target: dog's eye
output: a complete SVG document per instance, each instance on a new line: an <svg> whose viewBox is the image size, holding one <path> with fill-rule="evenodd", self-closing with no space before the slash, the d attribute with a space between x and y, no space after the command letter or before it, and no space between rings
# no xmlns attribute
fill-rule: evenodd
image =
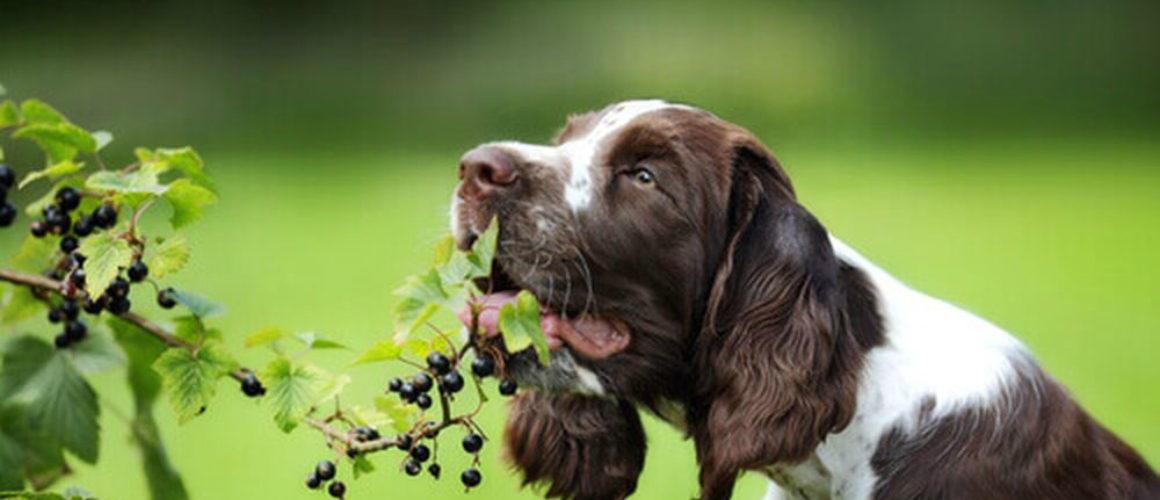
<svg viewBox="0 0 1160 500"><path fill-rule="evenodd" d="M656 182L655 178L651 171L641 168L628 172L628 174L633 181L644 186L653 186Z"/></svg>

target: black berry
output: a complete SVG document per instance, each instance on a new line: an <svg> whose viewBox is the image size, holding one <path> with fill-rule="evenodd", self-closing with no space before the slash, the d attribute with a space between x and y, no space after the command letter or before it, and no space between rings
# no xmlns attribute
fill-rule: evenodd
<svg viewBox="0 0 1160 500"><path fill-rule="evenodd" d="M310 489L316 489L320 487L322 482L315 472L311 472L308 476L306 480L306 486Z"/></svg>
<svg viewBox="0 0 1160 500"><path fill-rule="evenodd" d="M117 276L107 288L105 293L110 297L126 297L130 288L130 283L123 278Z"/></svg>
<svg viewBox="0 0 1160 500"><path fill-rule="evenodd" d="M441 388L447 392L453 394L461 390L464 386L464 380L460 374L456 371L451 371L442 376L441 381Z"/></svg>
<svg viewBox="0 0 1160 500"><path fill-rule="evenodd" d="M68 232L71 222L69 216L54 205L50 205L43 210L44 219L50 231L55 234L63 234Z"/></svg>
<svg viewBox="0 0 1160 500"><path fill-rule="evenodd" d="M436 463L433 463L428 466L427 470L435 479L439 479L441 473L441 469L440 465Z"/></svg>
<svg viewBox="0 0 1160 500"><path fill-rule="evenodd" d="M46 222L37 220L29 224L30 231L33 236L39 238L45 236L50 230Z"/></svg>
<svg viewBox="0 0 1160 500"><path fill-rule="evenodd" d="M84 263L87 259L87 257L79 253L75 252L69 255L69 262L72 267L76 267L78 268L82 267Z"/></svg>
<svg viewBox="0 0 1160 500"><path fill-rule="evenodd" d="M366 441L374 440L379 439L380 435L379 435L378 431L371 427L367 426L360 426L355 429L355 432L359 440Z"/></svg>
<svg viewBox="0 0 1160 500"><path fill-rule="evenodd" d="M500 381L499 390L500 394L507 396L514 395L517 391L518 387L515 381L509 378L506 378Z"/></svg>
<svg viewBox="0 0 1160 500"><path fill-rule="evenodd" d="M241 390L246 396L253 397L264 395L267 391L254 373L247 371L241 383Z"/></svg>
<svg viewBox="0 0 1160 500"><path fill-rule="evenodd" d="M73 224L73 231L76 236L81 237L89 236L93 229L93 222L92 217L88 215L83 215Z"/></svg>
<svg viewBox="0 0 1160 500"><path fill-rule="evenodd" d="M61 311L57 308L53 308L48 311L47 318L50 323L58 323L62 320L62 315Z"/></svg>
<svg viewBox="0 0 1160 500"><path fill-rule="evenodd" d="M126 296L115 296L109 299L106 307L108 311L114 314L123 314L129 311L131 307L131 302Z"/></svg>
<svg viewBox="0 0 1160 500"><path fill-rule="evenodd" d="M69 345L70 341L65 333L61 333L56 335L54 339L54 343L57 348L63 349Z"/></svg>
<svg viewBox="0 0 1160 500"><path fill-rule="evenodd" d="M483 437L475 433L470 433L465 436L462 442L463 449L469 453L476 453L483 447Z"/></svg>
<svg viewBox="0 0 1160 500"><path fill-rule="evenodd" d="M142 282L148 275L148 268L146 264L140 260L133 260L127 271L127 275L132 282Z"/></svg>
<svg viewBox="0 0 1160 500"><path fill-rule="evenodd" d="M399 394L401 399L407 402L413 402L418 394L414 387L411 383L403 383L399 390Z"/></svg>
<svg viewBox="0 0 1160 500"><path fill-rule="evenodd" d="M109 229L115 225L117 217L117 211L110 203L104 203L95 210L92 215L92 222L97 227Z"/></svg>
<svg viewBox="0 0 1160 500"><path fill-rule="evenodd" d="M70 321L66 323L64 333L70 342L77 342L84 339L87 334L87 328L83 323L76 321Z"/></svg>
<svg viewBox="0 0 1160 500"><path fill-rule="evenodd" d="M429 353L426 359L428 366L440 375L447 373L450 369L450 361L443 353L436 351Z"/></svg>
<svg viewBox="0 0 1160 500"><path fill-rule="evenodd" d="M396 377L391 379L388 384L388 392L399 392L403 385L402 379Z"/></svg>
<svg viewBox="0 0 1160 500"><path fill-rule="evenodd" d="M397 446L400 450L407 451L412 447L413 441L411 435L407 434L402 434L397 437Z"/></svg>
<svg viewBox="0 0 1160 500"><path fill-rule="evenodd" d="M481 483L482 477L478 470L474 468L469 468L463 471L460 478L463 484L469 488L477 486Z"/></svg>
<svg viewBox="0 0 1160 500"><path fill-rule="evenodd" d="M494 373L495 363L491 356L484 354L474 359L471 367L474 374L479 377L487 377Z"/></svg>
<svg viewBox="0 0 1160 500"><path fill-rule="evenodd" d="M64 318L71 321L77 319L79 315L79 308L74 300L66 300L60 304L59 309Z"/></svg>
<svg viewBox="0 0 1160 500"><path fill-rule="evenodd" d="M316 465L315 473L321 480L326 481L335 477L336 471L336 467L334 463L328 460L323 460Z"/></svg>
<svg viewBox="0 0 1160 500"><path fill-rule="evenodd" d="M80 194L78 190L70 186L66 186L57 191L55 198L58 206L63 210L67 212L75 209L79 206L80 200Z"/></svg>
<svg viewBox="0 0 1160 500"><path fill-rule="evenodd" d="M59 248L63 253L67 254L71 253L77 249L79 245L79 243L76 237L71 235L63 237L59 244Z"/></svg>
<svg viewBox="0 0 1160 500"><path fill-rule="evenodd" d="M84 301L83 306L84 311L90 314L94 315L99 314L104 307L105 299L103 298L94 301L91 297L87 297Z"/></svg>
<svg viewBox="0 0 1160 500"><path fill-rule="evenodd" d="M15 184L16 180L15 172L6 164L0 164L0 185L4 189L9 189Z"/></svg>
<svg viewBox="0 0 1160 500"><path fill-rule="evenodd" d="M430 449L424 444L417 444L411 451L411 457L415 460L419 462L424 462L430 458Z"/></svg>
<svg viewBox="0 0 1160 500"><path fill-rule="evenodd" d="M157 302L159 306L165 309L172 309L177 303L173 296L173 288L167 288L158 292L157 298Z"/></svg>
<svg viewBox="0 0 1160 500"><path fill-rule="evenodd" d="M73 271L69 277L71 282L78 288L83 287L86 281L86 275L83 269L78 268Z"/></svg>
<svg viewBox="0 0 1160 500"><path fill-rule="evenodd" d="M431 407L433 403L433 401L429 395L425 393L421 393L416 396L414 403L420 408L425 410Z"/></svg>
<svg viewBox="0 0 1160 500"><path fill-rule="evenodd" d="M414 375L412 379L412 385L416 391L423 393L427 392L432 388L433 384L431 377L425 373L420 372Z"/></svg>
<svg viewBox="0 0 1160 500"><path fill-rule="evenodd" d="M345 484L341 481L333 481L328 487L328 491L329 495L335 498L341 498L345 495L346 489Z"/></svg>
<svg viewBox="0 0 1160 500"><path fill-rule="evenodd" d="M421 464L417 461L413 459L409 459L405 464L404 469L407 475L412 476L416 476L421 473L422 469Z"/></svg>
<svg viewBox="0 0 1160 500"><path fill-rule="evenodd" d="M0 206L0 227L8 227L15 221L18 211L17 207L10 201L5 200Z"/></svg>

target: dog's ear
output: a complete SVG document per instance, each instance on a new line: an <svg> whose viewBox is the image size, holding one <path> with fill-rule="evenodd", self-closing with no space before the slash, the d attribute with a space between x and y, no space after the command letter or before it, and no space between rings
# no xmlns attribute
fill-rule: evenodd
<svg viewBox="0 0 1160 500"><path fill-rule="evenodd" d="M526 392L513 399L504 435L505 459L523 473L523 484L542 484L546 486L546 497L574 500L616 500L626 498L634 491L643 466L646 448L644 432L636 409L627 401L579 395L562 395Z"/></svg>
<svg viewBox="0 0 1160 500"><path fill-rule="evenodd" d="M748 133L738 133L733 140L733 159L726 245L718 264L694 350L694 368L698 373L689 410L690 431L696 442L703 499L728 499L739 471L763 468L773 464L790 464L806 460L828 433L843 427L853 415L855 384L852 340L844 332L838 265L824 227L797 202L788 178L769 152Z"/></svg>

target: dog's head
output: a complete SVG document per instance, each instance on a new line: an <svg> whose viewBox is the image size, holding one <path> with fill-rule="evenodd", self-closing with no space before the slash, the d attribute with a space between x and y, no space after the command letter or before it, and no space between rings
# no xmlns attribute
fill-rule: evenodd
<svg viewBox="0 0 1160 500"><path fill-rule="evenodd" d="M509 366L521 383L556 393L581 393L611 401L628 400L655 410L675 402L697 443L705 498L727 495L738 471L806 457L824 435L849 420L855 387L842 351L852 349L839 334L843 324L841 274L824 228L797 202L790 181L770 152L750 133L699 109L657 101L629 101L571 118L552 146L497 141L477 147L463 157L451 210L453 231L460 247L466 248L495 216L499 221L496 265L488 287L496 298L518 288L531 290L545 308L543 323L553 349L550 366L541 368L531 355L517 357ZM619 431L639 432L638 424Z"/></svg>

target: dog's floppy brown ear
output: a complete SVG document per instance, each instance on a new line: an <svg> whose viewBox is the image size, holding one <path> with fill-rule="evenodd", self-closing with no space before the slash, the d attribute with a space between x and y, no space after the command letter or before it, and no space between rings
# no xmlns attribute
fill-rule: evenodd
<svg viewBox="0 0 1160 500"><path fill-rule="evenodd" d="M739 134L735 140L727 242L717 269L694 350L694 368L699 371L689 412L691 433L697 443L702 499L728 499L739 471L795 463L806 459L829 432L845 427L854 409L853 341L844 333L838 265L823 226L796 201L790 181L769 152L748 134Z"/></svg>
<svg viewBox="0 0 1160 500"><path fill-rule="evenodd" d="M646 448L645 437L637 411L629 401L579 395L563 395L528 392L520 395L512 401L504 436L505 459L523 473L523 484L545 484L547 497L574 500L614 500L626 498L634 491L643 466Z"/></svg>

